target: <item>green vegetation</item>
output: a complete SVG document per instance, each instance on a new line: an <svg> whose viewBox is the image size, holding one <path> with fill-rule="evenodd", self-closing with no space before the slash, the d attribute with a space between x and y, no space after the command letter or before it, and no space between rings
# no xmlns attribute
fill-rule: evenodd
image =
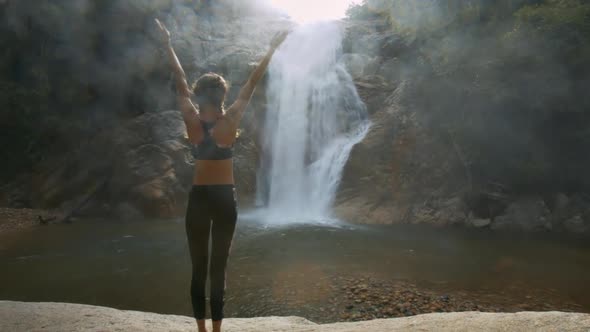
<svg viewBox="0 0 590 332"><path fill-rule="evenodd" d="M590 101L587 90L590 85L590 3L581 0L421 1L391 1L367 0L348 9L350 20L367 20L384 19L390 23L390 32L412 42L415 49L401 56L402 65L412 69L408 79L415 83L413 97L410 101L423 123L442 140L455 143L464 153L476 187L490 182L501 183L518 192L550 193L558 191L573 192L590 191L590 176L587 171L590 167Z"/></svg>

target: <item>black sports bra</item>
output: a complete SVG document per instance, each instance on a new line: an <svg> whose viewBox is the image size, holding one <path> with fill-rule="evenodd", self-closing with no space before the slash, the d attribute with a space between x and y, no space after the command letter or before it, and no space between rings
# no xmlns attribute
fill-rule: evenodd
<svg viewBox="0 0 590 332"><path fill-rule="evenodd" d="M200 144L192 145L192 152L193 157L197 160L220 160L231 159L233 156L232 147L219 147L211 135L210 130L215 126L215 122L208 123L201 120L204 136Z"/></svg>

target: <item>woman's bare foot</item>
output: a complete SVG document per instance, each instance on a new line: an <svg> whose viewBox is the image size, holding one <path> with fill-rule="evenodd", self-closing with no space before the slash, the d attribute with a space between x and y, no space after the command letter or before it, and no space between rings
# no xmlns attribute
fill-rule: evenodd
<svg viewBox="0 0 590 332"><path fill-rule="evenodd" d="M222 321L220 320L218 321L212 321L213 332L221 332L221 327Z"/></svg>
<svg viewBox="0 0 590 332"><path fill-rule="evenodd" d="M202 320L197 320L198 332L207 332L206 326L205 323L205 319L200 319Z"/></svg>

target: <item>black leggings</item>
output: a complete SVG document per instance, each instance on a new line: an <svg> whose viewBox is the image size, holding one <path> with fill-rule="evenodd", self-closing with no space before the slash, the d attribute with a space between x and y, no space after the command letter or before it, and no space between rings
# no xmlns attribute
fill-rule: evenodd
<svg viewBox="0 0 590 332"><path fill-rule="evenodd" d="M206 306L205 290L207 277L209 252L209 237L211 232L212 246L210 268L210 296L211 316L212 320L217 321L223 319L223 313L225 286L225 272L237 219L237 207L234 185L194 185L189 195L185 222L192 265L191 295L194 317L199 320L205 318Z"/></svg>

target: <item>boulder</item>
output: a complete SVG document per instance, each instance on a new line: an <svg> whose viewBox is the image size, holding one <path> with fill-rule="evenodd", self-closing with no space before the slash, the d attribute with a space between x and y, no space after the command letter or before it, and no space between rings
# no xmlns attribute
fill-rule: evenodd
<svg viewBox="0 0 590 332"><path fill-rule="evenodd" d="M366 69L372 61L372 58L367 55L363 54L353 53L347 53L342 56L340 60L341 60L349 74L354 78L352 79L357 79L365 75L365 71Z"/></svg>
<svg viewBox="0 0 590 332"><path fill-rule="evenodd" d="M394 33L386 33L381 37L379 41L380 49L380 55L386 57L397 57L401 56L410 51L412 46L410 40L399 35Z"/></svg>
<svg viewBox="0 0 590 332"><path fill-rule="evenodd" d="M509 205L504 215L499 216L494 219L491 225L492 230L500 230L533 231L539 231L550 230L552 227L550 221L550 212L542 199L537 197L524 197L516 200Z"/></svg>
<svg viewBox="0 0 590 332"><path fill-rule="evenodd" d="M581 194L573 194L569 196L559 192L553 199L553 207L551 217L552 223L557 229L576 234L585 233L590 231L590 199L588 196Z"/></svg>
<svg viewBox="0 0 590 332"><path fill-rule="evenodd" d="M136 208L136 207L131 204L127 202L123 202L116 205L112 211L115 217L125 220L138 220L142 218L143 218L143 213Z"/></svg>
<svg viewBox="0 0 590 332"><path fill-rule="evenodd" d="M131 188L129 200L132 205L142 211L144 215L151 217L166 218L177 216L182 213L182 208L177 203L179 197L183 195L183 190L173 170L169 170L164 173L148 181L135 186Z"/></svg>
<svg viewBox="0 0 590 332"><path fill-rule="evenodd" d="M465 224L467 220L466 205L460 197L455 197L443 202L434 216L436 220L436 224L443 225L448 225Z"/></svg>
<svg viewBox="0 0 590 332"><path fill-rule="evenodd" d="M566 208L570 202L569 198L566 194L562 193L557 193L554 198L554 206L553 210L556 211L560 211Z"/></svg>
<svg viewBox="0 0 590 332"><path fill-rule="evenodd" d="M583 219L581 215L578 214L564 221L563 225L567 231L572 233L581 234L586 233L590 231L590 221L586 220Z"/></svg>
<svg viewBox="0 0 590 332"><path fill-rule="evenodd" d="M392 58L383 62L379 67L377 74L382 76L386 81L391 82L399 82L401 75L401 66L402 66L397 58Z"/></svg>
<svg viewBox="0 0 590 332"><path fill-rule="evenodd" d="M491 223L491 219L489 218L478 218L476 219L472 219L470 222L470 223L473 227L480 228L486 227L490 225Z"/></svg>
<svg viewBox="0 0 590 332"><path fill-rule="evenodd" d="M173 161L165 152L161 147L151 144L146 144L130 151L124 156L126 169L120 171L119 176L123 176L135 182L140 182L160 176L173 167Z"/></svg>

